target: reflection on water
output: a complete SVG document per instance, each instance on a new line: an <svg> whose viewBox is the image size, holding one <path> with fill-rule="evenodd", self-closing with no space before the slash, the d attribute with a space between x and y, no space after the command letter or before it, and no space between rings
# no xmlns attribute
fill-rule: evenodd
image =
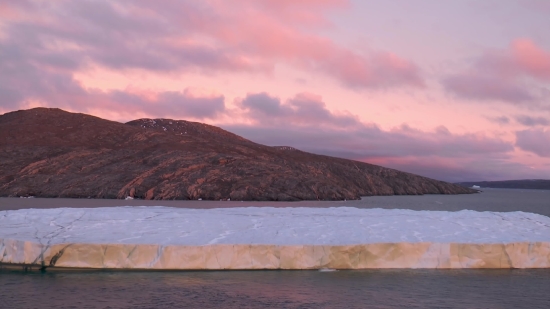
<svg viewBox="0 0 550 309"><path fill-rule="evenodd" d="M550 308L550 270L545 269L531 270L471 270L374 270L325 272L311 271L203 271L181 272L110 272L104 271L76 272L32 272L0 271L0 308L248 308L485 308Z"/></svg>

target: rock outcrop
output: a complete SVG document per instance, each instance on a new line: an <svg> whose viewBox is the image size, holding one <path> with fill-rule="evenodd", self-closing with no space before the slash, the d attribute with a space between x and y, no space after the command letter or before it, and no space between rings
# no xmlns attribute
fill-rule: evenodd
<svg viewBox="0 0 550 309"><path fill-rule="evenodd" d="M165 119L142 119L123 124L83 114L70 113L58 109L37 108L0 115L0 196L21 196L87 198L123 198L130 197L147 199L260 200L334 200L357 199L361 196L380 195L458 194L476 191L456 185L361 162L307 153L288 147L271 147L258 144L216 127L200 123Z"/></svg>

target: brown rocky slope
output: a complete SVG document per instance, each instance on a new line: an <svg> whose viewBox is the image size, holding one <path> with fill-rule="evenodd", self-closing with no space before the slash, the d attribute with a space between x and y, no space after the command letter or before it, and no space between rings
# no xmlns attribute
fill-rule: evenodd
<svg viewBox="0 0 550 309"><path fill-rule="evenodd" d="M70 113L59 109L36 108L0 115L0 196L19 196L93 198L124 198L128 196L149 199L219 199L246 200L331 200L354 199L367 195L442 194L474 193L474 191L460 186L361 162L307 153L288 147L271 147L257 144L219 128L201 123L163 119L142 119L123 124L83 114Z"/></svg>

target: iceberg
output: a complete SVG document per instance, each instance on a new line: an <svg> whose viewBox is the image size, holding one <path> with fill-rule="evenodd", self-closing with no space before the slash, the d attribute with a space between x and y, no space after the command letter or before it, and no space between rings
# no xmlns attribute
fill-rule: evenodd
<svg viewBox="0 0 550 309"><path fill-rule="evenodd" d="M438 211L418 211L398 209L363 209L347 207L319 208L298 207L294 208L250 207L210 209L188 209L151 206L128 207L30 209L0 211L0 263L31 265L44 268L51 267L127 269L320 269L414 268L550 268L550 217L522 212L481 212L466 210L456 212Z"/></svg>

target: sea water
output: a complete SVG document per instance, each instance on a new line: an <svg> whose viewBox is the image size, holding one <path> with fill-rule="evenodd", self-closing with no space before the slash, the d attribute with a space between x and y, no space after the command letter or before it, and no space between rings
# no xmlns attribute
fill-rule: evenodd
<svg viewBox="0 0 550 309"><path fill-rule="evenodd" d="M309 308L531 308L550 308L550 269L480 270L476 269L458 270L406 270L363 270L324 272L316 271L218 271L142 272L80 271L30 272L26 273L5 271L0 272L0 308Z"/></svg>
<svg viewBox="0 0 550 309"><path fill-rule="evenodd" d="M550 269L518 269L410 270L288 271L177 271L154 272L108 271L63 271L29 272L0 269L0 308L550 308ZM366 197L359 201L281 203L268 202L150 201L77 200L65 199L0 199L0 210L31 208L77 207L97 207L131 205L158 205L189 208L208 208L253 206L296 207L333 207L338 205L362 208L375 208L456 211L466 209L481 211L525 211L550 216L550 191L498 189L484 189L482 194L447 196L443 195Z"/></svg>

